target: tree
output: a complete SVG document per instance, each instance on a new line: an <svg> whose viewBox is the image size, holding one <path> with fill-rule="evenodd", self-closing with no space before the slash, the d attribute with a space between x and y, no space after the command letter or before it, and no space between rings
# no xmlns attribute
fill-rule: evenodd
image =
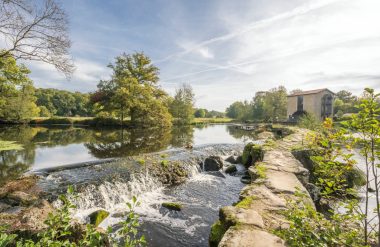
<svg viewBox="0 0 380 247"><path fill-rule="evenodd" d="M116 115L122 123L126 116L130 116L132 125L137 126L158 126L162 125L169 126L171 123L171 117L167 108L168 95L162 90L158 88L159 73L159 69L152 64L150 58L143 53L136 53L128 55L124 53L120 56L116 57L114 64L107 66L112 69L113 73L110 80L102 80L98 85L98 89L91 97L91 101L95 104L95 108L100 112L106 112L110 115Z"/></svg>
<svg viewBox="0 0 380 247"><path fill-rule="evenodd" d="M206 115L206 110L204 109L196 109L194 115L196 118L204 118Z"/></svg>
<svg viewBox="0 0 380 247"><path fill-rule="evenodd" d="M5 42L5 47L0 52L0 58L13 57L17 59L35 60L40 61L54 65L57 70L64 73L66 76L70 76L74 69L69 53L69 49L71 45L68 35L68 22L67 17L63 9L57 4L55 0L44 0L41 2L30 3L30 1L24 0L0 0L0 34Z"/></svg>
<svg viewBox="0 0 380 247"><path fill-rule="evenodd" d="M182 84L176 91L174 98L170 106L170 112L175 119L176 122L182 124L190 124L194 116L193 114L194 112L193 105L194 107L194 94L192 88L189 84Z"/></svg>
<svg viewBox="0 0 380 247"><path fill-rule="evenodd" d="M285 87L284 86L280 86L277 88L273 88L268 91L265 96L264 101L264 106L265 120L275 121L282 120L287 118L287 91Z"/></svg>
<svg viewBox="0 0 380 247"><path fill-rule="evenodd" d="M0 119L8 121L14 121L18 122L27 120L34 116L38 116L39 110L35 103L36 99L34 96L34 88L32 82L28 77L30 71L23 65L17 65L16 61L13 57L9 56L4 58L0 58Z"/></svg>
<svg viewBox="0 0 380 247"><path fill-rule="evenodd" d="M257 92L255 95L254 99L253 97L253 119L255 120L262 121L264 118L264 110L265 99L267 92Z"/></svg>

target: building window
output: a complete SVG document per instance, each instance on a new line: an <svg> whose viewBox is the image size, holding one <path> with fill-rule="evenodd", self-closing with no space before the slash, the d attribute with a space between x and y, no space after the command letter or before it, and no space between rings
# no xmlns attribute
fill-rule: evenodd
<svg viewBox="0 0 380 247"><path fill-rule="evenodd" d="M329 94L327 94L322 97L321 106L321 117L324 118L332 116L333 110L333 96Z"/></svg>
<svg viewBox="0 0 380 247"><path fill-rule="evenodd" d="M297 111L303 111L303 96L298 96L297 99Z"/></svg>

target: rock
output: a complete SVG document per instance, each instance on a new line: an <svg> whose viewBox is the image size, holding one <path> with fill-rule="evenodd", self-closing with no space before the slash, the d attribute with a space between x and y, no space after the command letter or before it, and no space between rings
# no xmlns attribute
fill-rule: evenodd
<svg viewBox="0 0 380 247"><path fill-rule="evenodd" d="M218 246L221 247L279 247L285 247L284 241L278 237L270 233L260 230L256 229L251 226L245 225L240 226L236 226L230 227L224 235L221 241Z"/></svg>
<svg viewBox="0 0 380 247"><path fill-rule="evenodd" d="M231 206L227 206L220 209L220 217L225 226L229 227L237 225L251 225L259 228L263 228L264 226L264 222L262 218L258 212L249 208L250 207L246 208L236 206L236 207Z"/></svg>
<svg viewBox="0 0 380 247"><path fill-rule="evenodd" d="M90 223L97 227L100 223L104 221L104 219L105 219L109 216L109 212L108 212L104 210L100 209L93 212L89 215Z"/></svg>
<svg viewBox="0 0 380 247"><path fill-rule="evenodd" d="M5 203L1 202L0 203L0 213L10 208L11 206Z"/></svg>
<svg viewBox="0 0 380 247"><path fill-rule="evenodd" d="M13 207L11 207L4 211L3 212L3 213L8 214L17 215L19 214L26 209L25 207L17 206Z"/></svg>
<svg viewBox="0 0 380 247"><path fill-rule="evenodd" d="M7 195L6 199L9 201L13 202L14 205L28 206L32 205L38 201L38 199L36 196L20 191L15 191Z"/></svg>
<svg viewBox="0 0 380 247"><path fill-rule="evenodd" d="M369 186L368 190L370 193L374 193L376 190L370 187Z"/></svg>
<svg viewBox="0 0 380 247"><path fill-rule="evenodd" d="M321 189L317 186L311 183L307 183L305 187L309 193L310 196L314 202L315 202L319 201L321 197L320 192L321 194Z"/></svg>
<svg viewBox="0 0 380 247"><path fill-rule="evenodd" d="M248 143L244 148L242 158L242 162L247 168L258 161L262 161L264 157L264 153L263 148L259 145L252 143Z"/></svg>
<svg viewBox="0 0 380 247"><path fill-rule="evenodd" d="M236 163L239 164L243 164L242 160L242 156L240 154L236 159Z"/></svg>
<svg viewBox="0 0 380 247"><path fill-rule="evenodd" d="M182 208L182 204L173 202L166 202L162 203L162 206L170 210L181 211Z"/></svg>
<svg viewBox="0 0 380 247"><path fill-rule="evenodd" d="M223 161L221 157L217 156L211 156L207 158L206 158L203 164L203 167L204 171L219 171L223 166Z"/></svg>
<svg viewBox="0 0 380 247"><path fill-rule="evenodd" d="M224 226L221 222L221 221L217 220L211 227L211 229L209 237L209 246L212 247L217 247L227 229Z"/></svg>
<svg viewBox="0 0 380 247"><path fill-rule="evenodd" d="M240 181L245 184L250 184L252 181L250 176L249 175L245 175L241 177Z"/></svg>
<svg viewBox="0 0 380 247"><path fill-rule="evenodd" d="M257 135L257 139L261 140L274 139L275 139L275 135L271 132L267 131L263 131L265 132L262 132Z"/></svg>
<svg viewBox="0 0 380 247"><path fill-rule="evenodd" d="M236 165L232 165L228 166L225 170L225 174L226 173L228 174L233 173L237 171L237 169Z"/></svg>
<svg viewBox="0 0 380 247"><path fill-rule="evenodd" d="M226 161L232 164L237 164L238 162L237 163L237 158L234 156L230 156L224 161Z"/></svg>

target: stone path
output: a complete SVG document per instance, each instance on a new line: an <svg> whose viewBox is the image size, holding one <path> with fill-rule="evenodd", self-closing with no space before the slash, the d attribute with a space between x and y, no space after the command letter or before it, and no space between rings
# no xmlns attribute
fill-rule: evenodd
<svg viewBox="0 0 380 247"><path fill-rule="evenodd" d="M294 198L294 193L298 190L308 193L302 183L306 183L308 178L308 170L304 168L300 162L290 153L293 146L301 144L303 139L306 134L306 130L294 129L295 133L288 136L281 140L277 141L275 147L265 152L264 159L260 164L265 172L265 177L257 179L251 184L246 186L241 192L240 197L241 201L235 206L229 206L220 209L220 219L223 225L228 228L218 246L222 247L270 247L285 246L284 241L278 237L272 234L273 230L283 227L289 226L281 213L286 207L286 200ZM250 173L257 173L254 167L250 167ZM312 204L311 197L305 199Z"/></svg>

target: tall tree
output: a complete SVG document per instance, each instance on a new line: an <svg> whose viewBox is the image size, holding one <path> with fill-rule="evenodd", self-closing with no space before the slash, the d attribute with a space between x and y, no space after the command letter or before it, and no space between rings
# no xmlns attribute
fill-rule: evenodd
<svg viewBox="0 0 380 247"><path fill-rule="evenodd" d="M183 124L190 124L194 116L194 108L193 110L194 102L194 94L192 88L189 84L182 84L176 91L175 95L170 107L170 112L175 119L176 122Z"/></svg>
<svg viewBox="0 0 380 247"><path fill-rule="evenodd" d="M24 0L0 0L0 36L5 41L5 45L0 52L0 58L12 56L16 59L36 60L48 63L54 65L57 70L63 72L66 76L70 76L74 69L69 53L69 49L71 44L68 35L68 22L67 17L64 11L55 0L36 0L32 1Z"/></svg>
<svg viewBox="0 0 380 247"><path fill-rule="evenodd" d="M125 53L115 58L115 63L108 66L114 71L110 80L101 81L98 85L98 90L92 96L92 100L96 105L100 112L106 112L110 114L119 117L122 123L126 116L130 116L132 124L136 126L171 125L171 117L166 106L167 98L167 94L158 87L159 73L159 69L152 64L150 58L143 53L136 53L127 55Z"/></svg>
<svg viewBox="0 0 380 247"><path fill-rule="evenodd" d="M0 119L8 121L24 121L38 115L39 110L35 103L36 99L34 96L34 88L32 82L28 77L30 71L23 65L17 65L16 60L12 57L9 56L4 58L0 58Z"/></svg>

